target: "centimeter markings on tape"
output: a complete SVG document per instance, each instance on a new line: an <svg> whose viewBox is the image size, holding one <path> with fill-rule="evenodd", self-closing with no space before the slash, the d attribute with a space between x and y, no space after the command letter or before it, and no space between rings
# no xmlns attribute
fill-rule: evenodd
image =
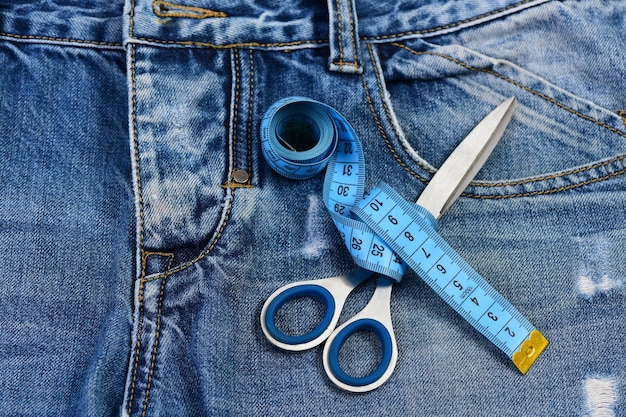
<svg viewBox="0 0 626 417"><path fill-rule="evenodd" d="M395 262L390 262L391 248L362 223L350 217L351 209L363 198L365 178L365 162L361 144L352 127L335 109L322 103L304 97L289 97L276 102L267 110L261 124L262 151L269 165L278 173L291 179L304 179L309 178L320 172L328 165L324 181L323 200L336 226L344 238L352 235L352 229L360 230L361 234L357 241L345 240L346 245L356 264L365 269L380 273L400 281L406 270L406 264L394 256ZM318 140L318 144L306 153L285 149L283 130L308 134L314 134ZM366 255L377 248L383 248L384 257ZM369 244L370 252L355 250L355 246Z"/></svg>
<svg viewBox="0 0 626 417"><path fill-rule="evenodd" d="M381 183L353 209L353 213L362 220L387 242L429 286L468 322L511 358L521 372L525 373L547 345L547 341L525 317L454 251L436 231L436 221L428 211L417 205L406 201L387 184Z"/></svg>
<svg viewBox="0 0 626 417"><path fill-rule="evenodd" d="M328 165L324 182L323 200L355 263L365 269L384 274L399 282L404 274L408 265L418 273L427 284L467 321L510 357L521 372L525 373L548 344L544 336L449 246L437 232L437 221L424 209L403 199L389 185L381 184L364 199L365 163L361 145L352 127L335 109L322 103L304 97L288 97L273 104L266 113L261 124L262 151L269 165L280 174L291 179L307 179L319 173ZM318 140L314 147L304 152L290 149L281 135L288 130L316 136Z"/></svg>

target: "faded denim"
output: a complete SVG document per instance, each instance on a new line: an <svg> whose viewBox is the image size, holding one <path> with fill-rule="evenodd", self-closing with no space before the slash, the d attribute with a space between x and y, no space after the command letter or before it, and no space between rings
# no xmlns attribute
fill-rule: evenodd
<svg viewBox="0 0 626 417"><path fill-rule="evenodd" d="M0 0L0 311L0 416L385 416L617 416L626 414L623 306L626 301L626 76L626 3L619 1L495 1L463 2L448 0L278 2L269 0L173 2L141 0L89 2ZM298 353L279 351L264 338L259 323L260 306L275 289L294 280L327 277L347 272L354 266L321 201L322 175L300 183L280 177L262 160L258 126L263 113L275 100L294 95L310 97L336 108L354 127L363 144L367 166L367 189L383 179L409 200L415 200L438 167L475 124L506 97L515 96L519 104L510 127L477 178L439 223L444 238L552 342L527 375L522 377L509 360L466 323L411 271L393 288L392 313L399 351L399 362L389 382L371 393L356 395L340 391L325 378L320 349ZM360 375L377 364L353 360L377 355L376 343L365 335L350 340L341 354L347 371ZM350 297L342 321L360 309L374 286L369 283ZM316 303L300 303L302 313L317 313ZM283 323L298 329L307 322Z"/></svg>

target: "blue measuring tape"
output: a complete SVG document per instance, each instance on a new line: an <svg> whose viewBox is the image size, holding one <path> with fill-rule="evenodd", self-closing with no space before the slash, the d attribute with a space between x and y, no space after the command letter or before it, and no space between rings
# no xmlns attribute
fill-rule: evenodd
<svg viewBox="0 0 626 417"><path fill-rule="evenodd" d="M427 210L400 197L391 187L382 183L364 197L365 163L361 145L352 127L336 110L322 103L303 97L289 97L274 103L265 114L261 126L262 151L269 165L278 173L291 179L307 179L319 173L327 166L323 192L323 200L355 263L365 269L385 275L399 282L409 266L445 301L466 320L506 354L522 373L526 373L548 343L544 336L519 312L449 246L437 232L437 222Z"/></svg>
<svg viewBox="0 0 626 417"><path fill-rule="evenodd" d="M303 97L288 97L273 104L267 111L261 123L262 151L267 162L278 173L290 179L307 179L317 174L327 167L323 190L323 200L335 224L342 235L355 263L362 268L388 276L399 282L406 271L406 265L381 238L361 222L350 216L352 209L363 198L365 177L365 163L361 144L349 123L333 108L322 103Z"/></svg>

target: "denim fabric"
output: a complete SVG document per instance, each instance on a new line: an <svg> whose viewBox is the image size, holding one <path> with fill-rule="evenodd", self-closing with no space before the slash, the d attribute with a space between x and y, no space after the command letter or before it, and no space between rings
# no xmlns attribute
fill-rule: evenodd
<svg viewBox="0 0 626 417"><path fill-rule="evenodd" d="M626 3L619 1L512 1L455 2L451 0L357 1L220 1L174 2L143 0L89 2L0 0L0 339L0 415L5 416L405 416L625 416L624 304L626 300L626 98L625 57ZM299 353L278 351L264 337L258 320L262 304L275 289L294 280L330 277L350 271L354 266L321 201L322 175L300 183L277 176L260 156L259 124L264 111L276 100L291 95L306 96L336 108L353 125L363 144L367 166L367 189L384 179L410 201L416 199L436 170L472 127L506 97L516 96L519 106L498 147L465 193L440 220L441 235L552 342L526 376L521 376L508 359L455 313L411 271L392 291L392 315L400 355L394 374L383 387L363 395L347 394L330 383L323 372L321 348ZM346 371L360 375L376 366L377 344L365 333L349 340L341 355ZM277 317L285 329L300 330L320 306L306 302L284 307L298 318ZM361 309L374 287L370 282L349 298L341 322Z"/></svg>

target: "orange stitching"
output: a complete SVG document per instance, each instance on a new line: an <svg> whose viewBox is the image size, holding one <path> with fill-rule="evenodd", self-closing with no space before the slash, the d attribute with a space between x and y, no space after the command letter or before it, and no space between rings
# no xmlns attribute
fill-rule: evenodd
<svg viewBox="0 0 626 417"><path fill-rule="evenodd" d="M495 71L488 69L475 67L444 54L431 51L418 52L404 45L397 43L391 43L395 46L406 50L415 55L432 55L442 57L467 69L474 71L487 73L495 76L518 87L551 103L585 120L590 121L609 130L614 133L626 138L626 133L623 132L607 124L597 120L561 103L554 99L544 94L530 88L521 83Z"/></svg>
<svg viewBox="0 0 626 417"><path fill-rule="evenodd" d="M341 23L341 16L340 5L339 0L336 0L337 13L337 37L339 52L339 68L341 72L343 65L343 46L342 42Z"/></svg>
<svg viewBox="0 0 626 417"><path fill-rule="evenodd" d="M131 7L129 13L129 36L131 37L133 36L134 20L134 14L135 4L135 0L131 0Z"/></svg>
<svg viewBox="0 0 626 417"><path fill-rule="evenodd" d="M626 156L618 156L606 161L600 162L589 166L585 166L554 174L537 177L533 177L516 181L508 181L496 183L490 183L478 181L472 182L473 185L485 187L510 186L511 185L521 185L529 183L559 178L569 175L576 174L612 164L617 161L626 159Z"/></svg>
<svg viewBox="0 0 626 417"><path fill-rule="evenodd" d="M607 179L626 173L626 167L618 171L598 178L592 179L579 183L548 190L495 196L481 195L466 193L460 194L465 197L483 199L499 199L551 194L580 187ZM429 182L409 168L399 156L389 141L380 122L377 114L370 97L365 75L362 75L362 81L368 103L377 126L383 138L394 158L410 175L424 183ZM601 162L588 167L577 168L563 173L555 174L536 179L521 180L508 183L504 182L495 184L471 183L472 185L485 186L493 186L516 185L547 179L557 178L566 175L573 174L608 165L619 160L626 159L626 156L620 156L607 161ZM377 73L374 62L371 63L374 65L374 72ZM373 58L371 48L369 57ZM394 45L403 47L403 45L395 44Z"/></svg>
<svg viewBox="0 0 626 417"><path fill-rule="evenodd" d="M232 201L226 212L225 217L216 236L208 248L203 251L198 257L184 264L178 266L170 271L170 275L180 272L190 267L198 262L208 255L215 247L221 238L232 213ZM232 189L232 194L234 200L235 188L239 188L237 187L226 187ZM250 189L254 186L249 186Z"/></svg>
<svg viewBox="0 0 626 417"><path fill-rule="evenodd" d="M255 73L253 52L250 48L249 53L250 66L249 71L249 89L248 118L246 134L247 134L248 154L248 172L250 176L248 181L250 182L252 177L252 127L253 105L253 100L255 84Z"/></svg>
<svg viewBox="0 0 626 417"><path fill-rule="evenodd" d="M495 183L476 181L471 181L471 185L486 187L496 187L516 185L521 185L529 183L558 178L598 168L626 158L625 156L620 156L601 162L588 166L573 169L559 173L514 181L506 181ZM424 165L420 161L414 160L420 167L433 174L436 172ZM379 85L379 91L382 97L381 83L379 74L377 69L374 65L374 69ZM383 99L383 106L387 114L388 118L391 118L389 109ZM368 47L373 64L374 60L370 43ZM399 134L392 123L392 125L397 136ZM400 44L392 44L397 46Z"/></svg>
<svg viewBox="0 0 626 417"><path fill-rule="evenodd" d="M539 191L506 195L494 195L496 196L485 195L461 194L462 196L481 199L499 199L521 197L526 197L538 195L545 195L557 193L563 191L569 190L605 180L621 175L626 173L626 168L623 169L601 177L588 180L580 183L572 184L554 189Z"/></svg>
<svg viewBox="0 0 626 417"><path fill-rule="evenodd" d="M401 159L397 154L395 150L388 140L386 134L375 109L369 93L369 91L364 73L362 75L362 82L364 90L369 107L379 131L388 148L396 160L409 174L418 179L424 183L427 183L428 181L410 169Z"/></svg>
<svg viewBox="0 0 626 417"><path fill-rule="evenodd" d="M166 273L163 277L161 284L159 296L157 303L157 322L155 334L155 339L153 343L153 348L151 358L151 362L145 394L142 413L142 417L146 416L147 407L149 402L149 398L152 382L155 366L161 328L161 320L163 301L166 281L168 274ZM174 258L173 254L171 255L167 270L171 269L171 264Z"/></svg>
<svg viewBox="0 0 626 417"><path fill-rule="evenodd" d="M626 127L626 110L618 110L616 113L621 117L624 124Z"/></svg>
<svg viewBox="0 0 626 417"><path fill-rule="evenodd" d="M355 30L355 24L353 14L355 13L355 9L353 7L352 1L348 0L348 6L350 10L349 16L351 32L351 40L354 53L353 60L354 58L354 66L358 68L357 43L358 35Z"/></svg>
<svg viewBox="0 0 626 417"><path fill-rule="evenodd" d="M145 282L142 277L140 283L138 299L139 297L139 311L138 328L136 342L136 347L133 362L133 374L130 393L129 395L128 410L128 414L131 416L137 379L137 375L141 345L141 340L143 324L144 311L143 298L144 300ZM145 257L142 255L142 275L145 270Z"/></svg>
<svg viewBox="0 0 626 417"><path fill-rule="evenodd" d="M165 40L143 37L138 37L134 39L155 43L170 45L193 46L200 47L204 47L216 49L248 48L252 48L256 47L261 48L287 47L308 44L327 44L328 40L310 40L275 43L266 43L252 42L236 43L221 45L214 44L206 42L194 41L183 41Z"/></svg>
<svg viewBox="0 0 626 417"><path fill-rule="evenodd" d="M57 42L75 43L84 46L94 45L97 46L107 46L119 48L123 48L123 45L120 43L101 41L87 40L82 39L60 38L48 36L30 35L23 35L1 32L0 31L0 36L24 40L39 40Z"/></svg>
<svg viewBox="0 0 626 417"><path fill-rule="evenodd" d="M255 188L253 185L244 183L244 184L237 183L235 182L230 182L230 181L221 185L221 187L225 189L244 188L250 189L251 188Z"/></svg>
<svg viewBox="0 0 626 417"><path fill-rule="evenodd" d="M387 115L388 120L390 123L395 134L397 138L402 137L401 136L392 120L391 112L387 104L384 99L384 90L382 86L381 76L378 71L372 49L371 44L368 44L368 50L374 71L377 81L379 93L381 97L383 107ZM431 174L436 172L418 160L411 158L423 169ZM394 146L389 142L387 137L384 137L388 147L391 148Z"/></svg>
<svg viewBox="0 0 626 417"><path fill-rule="evenodd" d="M233 112L232 135L232 152L233 164L236 169L237 163L237 122L238 116L239 94L240 82L239 63L238 50L233 48L233 61L235 76L235 91L233 101Z"/></svg>
<svg viewBox="0 0 626 417"><path fill-rule="evenodd" d="M359 66L358 63L353 62L339 61L334 61L331 63L337 65L341 68L343 66L350 66L357 67Z"/></svg>
<svg viewBox="0 0 626 417"><path fill-rule="evenodd" d="M132 96L132 115L133 133L135 169L137 180L137 195L139 206L139 242L140 250L143 250L143 245L145 236L144 225L144 206L141 179L141 174L139 150L138 128L137 113L137 95L136 72L136 48L133 44L131 47L131 74Z"/></svg>
<svg viewBox="0 0 626 417"><path fill-rule="evenodd" d="M143 326L144 310L144 299L145 283L151 281L151 279L146 280L145 275L147 260L149 256L156 255L165 256L170 258L167 269L170 270L174 257L174 253L154 252L144 252L142 249L141 257L142 261L141 268L140 285L138 298L139 304L139 315L136 347L133 362L133 375L130 394L129 395L128 414L132 414L132 409L137 379L137 374L141 344L141 339Z"/></svg>
<svg viewBox="0 0 626 417"><path fill-rule="evenodd" d="M221 18L227 17L226 13L198 7L175 4L162 0L157 0L153 2L153 11L157 16L164 17L172 17L193 18L197 19L212 18L218 17Z"/></svg>
<svg viewBox="0 0 626 417"><path fill-rule="evenodd" d="M362 40L385 40L393 38L397 38L405 36L414 35L426 34L457 27L467 23L469 23L507 11L525 4L534 2L537 0L524 0L517 3L489 12L470 18L434 28L398 33L399 34L394 34L378 36L363 37ZM544 1L539 1L536 3L541 3Z"/></svg>

